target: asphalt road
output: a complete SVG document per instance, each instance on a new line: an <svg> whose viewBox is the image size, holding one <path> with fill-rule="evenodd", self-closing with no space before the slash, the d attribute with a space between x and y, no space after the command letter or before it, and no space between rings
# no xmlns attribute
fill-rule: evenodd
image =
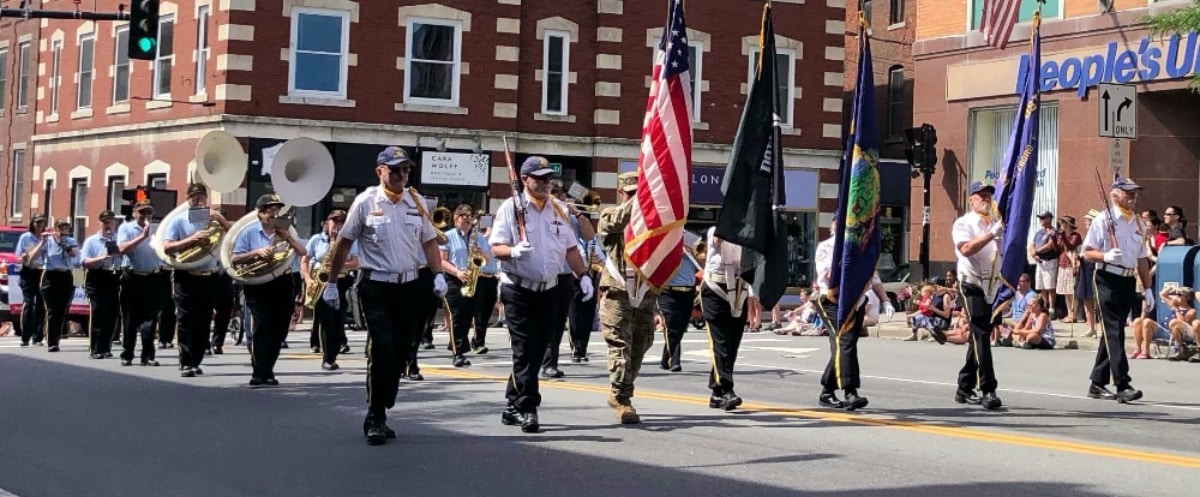
<svg viewBox="0 0 1200 497"><path fill-rule="evenodd" d="M952 403L953 385L965 348L869 338L861 342L865 394L872 403L862 414L831 411L816 406L817 381L827 356L825 339L754 334L746 337L735 381L747 403L740 413L709 410L706 386L707 342L701 332L685 337L685 372L673 374L657 369L657 347L644 368L635 402L644 424L621 427L604 403L607 391L603 341L594 333L589 365L563 364L567 379L543 382L542 434L525 434L499 423L509 352L503 331L492 330L489 356L472 356L473 367L450 368L445 334L437 335L438 350L423 352L425 382L404 382L390 420L400 439L381 447L367 447L360 432L365 400L363 333L351 333L353 353L340 359L341 371L324 372L306 348L307 332L296 333L278 366L279 388L248 389L249 359L243 348L227 346L226 355L207 358L203 378L179 379L173 351L160 351L161 368L120 367L116 360L90 361L83 338L64 341L64 352L52 355L43 348L20 349L13 337L0 338L0 486L0 497L281 496L667 496L955 497L1195 495L1200 485L1200 366L1192 364L1134 360L1134 384L1147 393L1142 402L1129 406L1084 398L1093 351L999 349L995 354L1005 411L993 413Z"/></svg>

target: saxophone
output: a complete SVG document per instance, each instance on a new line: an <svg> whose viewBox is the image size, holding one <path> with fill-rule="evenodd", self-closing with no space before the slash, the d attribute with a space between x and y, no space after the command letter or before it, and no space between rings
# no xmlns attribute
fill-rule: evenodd
<svg viewBox="0 0 1200 497"><path fill-rule="evenodd" d="M339 241L335 236L328 249L319 262L319 267L315 274L312 274L312 280L306 288L303 305L309 309L314 309L321 296L325 283L331 279L330 272L331 263Z"/></svg>
<svg viewBox="0 0 1200 497"><path fill-rule="evenodd" d="M486 264L486 260L478 246L475 234L476 230L477 224L473 224L467 236L467 276L461 288L462 295L467 298L471 298L475 294L478 279L481 273L481 267Z"/></svg>

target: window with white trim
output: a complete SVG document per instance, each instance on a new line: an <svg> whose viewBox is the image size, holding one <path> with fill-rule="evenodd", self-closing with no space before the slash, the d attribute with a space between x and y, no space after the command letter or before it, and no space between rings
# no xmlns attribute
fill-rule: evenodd
<svg viewBox="0 0 1200 497"><path fill-rule="evenodd" d="M52 212L53 200L53 196L55 184L54 180L50 179L51 180L45 180L44 185L43 212L46 215L48 224L54 222Z"/></svg>
<svg viewBox="0 0 1200 497"><path fill-rule="evenodd" d="M890 0L889 25L896 25L905 22L905 17L904 12L906 0Z"/></svg>
<svg viewBox="0 0 1200 497"><path fill-rule="evenodd" d="M125 188L125 181L124 176L108 176L108 182L107 193L108 195L106 209L116 211L122 205L123 199L123 192Z"/></svg>
<svg viewBox="0 0 1200 497"><path fill-rule="evenodd" d="M904 112L905 94L904 67L898 65L890 68L888 75L888 88L887 92L888 118L887 138L894 138L902 136L906 125Z"/></svg>
<svg viewBox="0 0 1200 497"><path fill-rule="evenodd" d="M793 94L794 82L794 66L795 54L791 49L776 49L776 89L781 121L784 127L792 127L794 104ZM748 72L748 86L753 84L758 58L758 48L753 48L750 54Z"/></svg>
<svg viewBox="0 0 1200 497"><path fill-rule="evenodd" d="M87 208L86 201L88 189L87 180L82 178L77 178L72 180L71 189L72 195L70 207L74 234L78 242L86 238L87 212Z"/></svg>
<svg viewBox="0 0 1200 497"><path fill-rule="evenodd" d="M206 93L206 79L207 61L209 53L208 35L209 11L209 6L199 6L197 18L198 27L197 36L196 66L195 85L194 94Z"/></svg>
<svg viewBox="0 0 1200 497"><path fill-rule="evenodd" d="M150 188L154 189L165 190L167 187L167 175L164 173L156 173L148 175L147 180L149 184Z"/></svg>
<svg viewBox="0 0 1200 497"><path fill-rule="evenodd" d="M346 98L347 92L349 27L350 17L348 11L297 8L292 10L289 83L289 95L334 98Z"/></svg>
<svg viewBox="0 0 1200 497"><path fill-rule="evenodd" d="M12 154L11 173L11 196L10 200L11 210L11 217L17 217L22 215L22 210L24 179L24 167L25 149L14 149Z"/></svg>
<svg viewBox="0 0 1200 497"><path fill-rule="evenodd" d="M113 97L112 101L114 104L128 101L129 97L130 71L130 60L128 56L129 28L126 24L117 28L114 36L115 40Z"/></svg>
<svg viewBox="0 0 1200 497"><path fill-rule="evenodd" d="M17 108L22 111L26 110L28 106L30 58L30 42L23 42L19 44L18 65L18 84L16 102Z"/></svg>
<svg viewBox="0 0 1200 497"><path fill-rule="evenodd" d="M562 31L546 31L544 35L543 56L543 71L542 113L547 114L563 115L567 114L567 98L569 66L569 54L570 34Z"/></svg>
<svg viewBox="0 0 1200 497"><path fill-rule="evenodd" d="M153 62L153 98L169 98L171 90L172 70L174 60L173 43L173 35L174 21L173 16L164 16L160 18L156 59Z"/></svg>
<svg viewBox="0 0 1200 497"><path fill-rule="evenodd" d="M405 89L405 102L410 103L458 106L461 68L461 22L453 20L435 19L410 19L407 31Z"/></svg>
<svg viewBox="0 0 1200 497"><path fill-rule="evenodd" d="M79 49L77 85L76 91L77 97L77 109L84 109L92 107L92 95L94 72L94 54L95 40L94 35L89 34L81 37L79 43Z"/></svg>
<svg viewBox="0 0 1200 497"><path fill-rule="evenodd" d="M49 83L50 89L50 94L49 113L53 115L58 113L59 89L61 85L61 66L62 40L52 42L51 75Z"/></svg>

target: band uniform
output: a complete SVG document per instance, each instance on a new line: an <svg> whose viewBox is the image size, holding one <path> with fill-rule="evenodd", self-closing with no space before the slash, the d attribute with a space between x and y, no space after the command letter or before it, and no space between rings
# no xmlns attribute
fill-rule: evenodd
<svg viewBox="0 0 1200 497"><path fill-rule="evenodd" d="M664 342L660 368L673 372L682 372L681 359L681 350L682 338L686 334L695 304L697 263L693 261L694 254L688 254L688 247L682 247L684 253L676 273L657 297L658 306L663 318L663 326Z"/></svg>
<svg viewBox="0 0 1200 497"><path fill-rule="evenodd" d="M736 360L747 322L746 306L749 295L749 288L739 275L741 262L741 247L715 236L715 227L708 230L706 244L708 248L705 266L704 282L701 288L701 305L712 351L712 364L709 380L710 397L709 406L730 411L740 406L743 400L735 393L733 375Z"/></svg>
<svg viewBox="0 0 1200 497"><path fill-rule="evenodd" d="M112 346L118 322L120 305L119 301L121 264L116 241L117 216L110 210L105 210L98 216L101 226L99 231L85 239L81 248L81 263L85 270L85 292L89 302L89 354L92 359L103 359L113 357Z"/></svg>
<svg viewBox="0 0 1200 497"><path fill-rule="evenodd" d="M117 242L120 252L124 257L120 296L123 331L122 336L122 366L131 365L134 358L134 348L140 335L142 346L140 356L141 364L145 366L158 366L154 341L154 332L169 284L168 275L162 271L162 263L150 242L155 226L151 221L155 211L149 200L145 198L134 205L134 218L120 225L117 231Z"/></svg>
<svg viewBox="0 0 1200 497"><path fill-rule="evenodd" d="M46 239L45 258L45 267L40 288L42 298L45 302L46 314L46 342L49 352L58 352L60 339L67 333L67 312L74 295L74 285L73 270L76 266L76 258L79 254L79 244L71 235L71 224L64 217L56 223L55 228Z"/></svg>
<svg viewBox="0 0 1200 497"><path fill-rule="evenodd" d="M19 279L19 286L24 301L18 323L20 330L22 347L32 344L41 345L44 339L45 305L41 295L40 288L45 266L46 230L47 218L40 214L33 216L26 232L21 234L17 243L17 250L20 255L22 264Z"/></svg>
<svg viewBox="0 0 1200 497"><path fill-rule="evenodd" d="M453 213L453 221L450 228L445 231L447 240L440 248L442 255L442 271L448 275L446 279L448 288L445 301L450 311L447 328L450 333L450 344L452 355L452 362L455 367L463 367L472 364L464 355L473 348L470 342L470 329L479 315L479 298L477 286L480 279L482 269L487 263L485 247L487 242L474 224L474 213L471 206L464 204L457 207ZM464 288L471 288L471 295L464 295Z"/></svg>
<svg viewBox="0 0 1200 497"><path fill-rule="evenodd" d="M346 296L347 292L353 285L353 280L347 273L358 268L357 246L352 244L350 253L341 273L337 275L330 273L328 277L337 283L339 306L334 307L321 298L314 305L314 327L319 329L319 349L322 355L322 369L330 371L339 369L337 362L338 354L348 342L345 330L345 325L350 303ZM330 251L332 243L336 240L346 218L346 212L342 210L334 210L327 216L322 232L315 235L308 241L306 248L307 255L301 261L302 274L306 287L314 284L323 286L322 282L315 280L317 274L332 257Z"/></svg>

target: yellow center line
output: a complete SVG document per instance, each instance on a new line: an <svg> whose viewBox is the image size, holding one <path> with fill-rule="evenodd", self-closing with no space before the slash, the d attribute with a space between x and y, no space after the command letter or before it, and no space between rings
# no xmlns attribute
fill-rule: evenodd
<svg viewBox="0 0 1200 497"><path fill-rule="evenodd" d="M808 419L839 422L859 425L894 428L906 431L964 439L1051 450L1164 465L1192 468L1200 468L1200 457L1127 449L1117 447L1068 441L955 426L941 426L919 421L908 421L874 415L856 414L832 411L818 411L744 402L742 410ZM708 406L708 397L703 397L642 390L638 390L637 397L683 404ZM459 370L439 369L425 369L427 375L462 379L489 380L497 382L508 382L508 376L498 376ZM560 381L554 382L542 381L539 386L544 389L570 390L608 395L611 391L607 387Z"/></svg>

